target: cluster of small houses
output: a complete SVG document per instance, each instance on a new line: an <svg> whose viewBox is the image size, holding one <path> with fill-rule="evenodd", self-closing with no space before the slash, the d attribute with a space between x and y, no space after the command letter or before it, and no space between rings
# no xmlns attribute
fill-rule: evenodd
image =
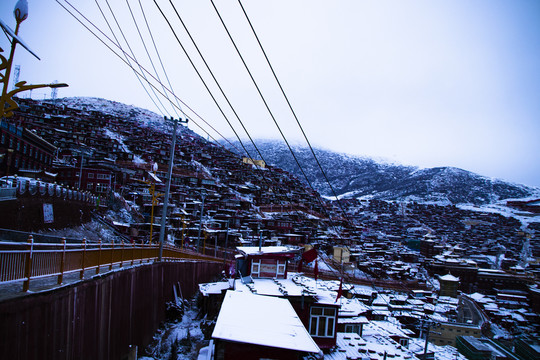
<svg viewBox="0 0 540 360"><path fill-rule="evenodd" d="M256 247L237 247L236 261L224 275L222 281L200 284L200 304L205 320L201 326L211 343L200 352L203 359L257 359L263 354L268 358L291 359L309 358L340 359L414 359L418 358L459 359L537 359L540 354L538 340L534 334L538 334L538 315L523 302L519 310L511 306L512 296L503 292L493 296L476 293L467 295L458 291L459 279L449 274L438 277L440 287L438 292L430 290L415 290L401 291L378 289L341 280L322 280L289 271L289 264L303 261L309 252L297 247L289 246ZM529 316L528 335L513 339L501 338L501 328L490 318L496 313L512 313L512 309L524 318ZM326 261L325 254L319 253L316 261Z"/></svg>
<svg viewBox="0 0 540 360"><path fill-rule="evenodd" d="M239 248L233 279L200 287L208 319L217 318L212 332L213 346L206 349L206 354L221 358L249 358L244 343L257 347L271 358L293 358L322 351L331 359L375 359L424 357L423 344L412 350L411 345L434 324L438 327L428 337L435 345L454 345L470 358L507 358L492 340L479 337L497 335L523 359L539 358L538 344L517 336L521 333L538 334L539 313L538 263L530 263L524 268L518 255L527 240L531 256L539 258L540 248L533 224L529 233L523 233L517 220L499 215L466 211L456 207L342 199L340 204L326 200L289 173L247 157L243 159L217 144L208 142L181 125L176 146L168 213L168 238L179 246L191 248ZM105 208L111 193L119 194L132 213L132 221L126 224L110 218L110 225L132 241L143 242L156 241L160 224L164 185L171 148L171 126L138 123L137 114L113 115L94 110L20 99L21 107L9 121L2 120L0 146L0 176L17 175L84 191L99 197L98 207ZM352 284L360 275L408 284L407 296L396 296L364 287L319 280L315 282L296 273L304 244L317 247L321 261L323 254L331 254L342 274L350 272ZM468 294L482 315L475 318L475 323L459 323L461 298L460 294ZM504 242L505 248L494 246L496 242ZM236 327L249 326L241 332Z"/></svg>

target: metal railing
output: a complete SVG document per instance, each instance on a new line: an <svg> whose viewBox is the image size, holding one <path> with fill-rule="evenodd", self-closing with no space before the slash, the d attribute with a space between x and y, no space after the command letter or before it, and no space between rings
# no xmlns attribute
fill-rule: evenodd
<svg viewBox="0 0 540 360"><path fill-rule="evenodd" d="M157 261L159 254L159 244L147 244L125 243L117 244L105 243L87 243L85 239L79 244L68 244L64 239L61 244L35 243L31 234L26 243L14 242L0 242L0 283L24 280L23 285L23 291L28 291L31 280L45 277L58 276L58 284L62 284L64 275L79 272L79 278L83 279L85 272L93 271L97 274L104 269L112 270L113 266L121 267ZM221 253L222 257L215 257L211 255L206 255L187 250L183 250L173 246L165 245L163 249L163 261L194 260L202 261L223 262L231 256L233 252Z"/></svg>

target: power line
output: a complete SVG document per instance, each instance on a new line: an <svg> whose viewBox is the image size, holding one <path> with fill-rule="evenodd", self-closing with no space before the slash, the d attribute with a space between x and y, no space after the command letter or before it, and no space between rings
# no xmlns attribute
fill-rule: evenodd
<svg viewBox="0 0 540 360"><path fill-rule="evenodd" d="M244 66L256 88L265 106L281 135L288 148L305 179L310 188L315 192L316 192L311 183L309 179L305 173L296 156L285 136L278 123L263 95L260 89L244 59L229 31L224 21L215 5L213 0L211 2L225 30ZM321 199L317 197L320 202L323 209L325 208L323 204ZM332 223L331 217L329 213L329 219ZM336 227L332 225L334 228Z"/></svg>
<svg viewBox="0 0 540 360"><path fill-rule="evenodd" d="M259 150L238 114L226 95L220 84L214 75L205 58L191 35L191 34L180 15L172 1L173 0L169 0L169 1L182 25L196 49L198 53L217 86L223 96L247 135L251 143L262 160L266 162L263 156ZM237 136L237 138L241 145L244 149L249 157L252 158L242 142L236 133L233 128L233 130ZM231 128L233 127L227 118L226 119L228 123Z"/></svg>
<svg viewBox="0 0 540 360"><path fill-rule="evenodd" d="M196 43L190 32L176 8L170 0L171 5L189 37L196 49L199 55L203 61L207 69L212 76L213 79L216 84L240 123L248 136L252 144L258 153L262 160L266 162L262 154L259 150L257 146L252 139L248 131L239 117L233 106L230 102L227 96L214 75L211 69ZM267 180L265 176L263 171L257 167L257 170L261 172L262 177L261 181L263 181L267 185L271 185ZM247 149L237 135L237 138L241 145L244 149L249 158L252 158ZM233 130L236 133L231 123L226 119L229 125ZM186 49L182 46L186 55L189 59L189 56L185 50ZM195 69L204 83L204 81L202 78L196 68ZM190 62L193 64L190 58ZM299 212L296 210L297 214Z"/></svg>
<svg viewBox="0 0 540 360"><path fill-rule="evenodd" d="M192 60L173 27L156 0L153 1L167 23L178 43L198 76L217 107L229 125L248 157L252 158L249 153L245 147L238 134L230 122L227 116L219 104L217 100L208 86L206 82Z"/></svg>
<svg viewBox="0 0 540 360"><path fill-rule="evenodd" d="M148 58L159 82L162 86L163 89L164 87L154 64L152 57L151 57L143 37L140 30L136 19L134 15L128 0L126 0L126 3L135 26L139 35L141 42L142 43ZM180 116L174 107L172 107L174 112L175 111L177 116ZM172 102L168 96L167 95L167 99L171 104ZM162 104L160 100L160 104ZM166 93L165 89L164 92Z"/></svg>
<svg viewBox="0 0 540 360"><path fill-rule="evenodd" d="M139 72L126 60L112 49L110 45L109 45L93 31L79 18L58 0L55 0L56 2L93 35L114 54L129 67L139 75ZM100 29L91 21L87 18L68 1L64 1L79 14L83 19L94 27L101 35L118 48L128 58L132 60L130 61L137 62L133 58L122 49L119 45L115 43ZM196 116L207 125L233 147L238 150L234 144L233 144L194 110L181 99L176 96L171 90L166 88L167 92L171 94ZM221 144L199 124L195 120L191 119L190 120L214 141L218 144ZM159 81L143 67L137 63L140 67L140 68L156 81ZM165 97L166 96L150 82L146 79L149 85L155 89L160 94Z"/></svg>
<svg viewBox="0 0 540 360"><path fill-rule="evenodd" d="M66 0L65 2L71 7L84 19L101 33L104 38L105 38L119 49L124 55L126 59L130 59L139 66L140 70L145 72L157 82L160 82L141 65L121 48L118 44L114 43L110 38L71 4ZM84 22L68 9L58 0L55 1L61 6L84 27L118 57L136 73L140 75L138 71L130 63L130 62L124 59L117 53L99 36L87 26ZM171 94L211 128L217 133L234 148L236 148L233 144L209 124L198 114L179 98L169 89L165 88L165 90ZM165 95L158 90L145 76L145 81L159 93L163 96ZM193 121L197 126L210 137L212 136L194 120ZM222 144L218 142L212 137L216 144L224 148ZM325 208L324 204L321 203L323 211ZM320 198L317 199L321 202ZM332 222L331 217L329 220Z"/></svg>
<svg viewBox="0 0 540 360"><path fill-rule="evenodd" d="M276 81L294 117L313 156L326 181L330 188L337 201L338 197L324 170L321 165L301 124L286 94L276 74L255 30L250 20L248 15L243 6L241 0L237 0L252 31L263 54ZM339 201L338 204L343 214L347 217L346 213Z"/></svg>
<svg viewBox="0 0 540 360"><path fill-rule="evenodd" d="M170 89L171 89L174 93L172 85L168 76L167 71L166 71L155 41L144 10L142 4L141 0L139 0L139 3L143 17L145 21L149 34L160 63L164 74ZM177 96L174 96L178 107L185 117L187 117L186 115L181 108L181 106L176 97Z"/></svg>
<svg viewBox="0 0 540 360"><path fill-rule="evenodd" d="M99 10L109 29L116 42L115 44L119 47L122 52L123 52L127 62L129 62L129 58L125 55L128 55L123 50L117 37L102 9L97 0L95 0L95 2ZM160 108L157 105L155 101L148 91L148 90L142 81L140 76L134 69L130 64L130 68L134 71L135 76L146 93L150 99L154 104L158 110L163 115L164 115Z"/></svg>
<svg viewBox="0 0 540 360"><path fill-rule="evenodd" d="M133 50L132 49L122 29L122 28L118 22L113 10L110 6L109 1L110 0L105 0L113 17L113 18L116 23L125 42L133 58L141 71L143 79L144 78L149 84L149 82L146 77L146 76L142 70L140 63L138 62ZM165 108L159 97L157 95L153 87L149 87L157 100L163 108L164 111L166 109ZM161 111L161 107L160 109L155 102L154 103L159 110L162 114L164 116L165 116L164 112Z"/></svg>

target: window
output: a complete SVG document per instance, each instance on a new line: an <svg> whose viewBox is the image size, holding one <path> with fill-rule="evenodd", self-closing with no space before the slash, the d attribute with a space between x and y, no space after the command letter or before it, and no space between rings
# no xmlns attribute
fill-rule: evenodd
<svg viewBox="0 0 540 360"><path fill-rule="evenodd" d="M353 333L360 334L360 325L356 324L346 324L345 327L345 333Z"/></svg>
<svg viewBox="0 0 540 360"><path fill-rule="evenodd" d="M285 275L286 263L284 260L278 260L277 265L277 276L279 277L280 275L283 276Z"/></svg>
<svg viewBox="0 0 540 360"><path fill-rule="evenodd" d="M93 179L94 177L94 173L88 173L87 176L89 179Z"/></svg>
<svg viewBox="0 0 540 360"><path fill-rule="evenodd" d="M404 347L408 347L409 343L409 340L407 339L400 339L399 341L400 345Z"/></svg>
<svg viewBox="0 0 540 360"><path fill-rule="evenodd" d="M318 337L333 337L334 335L335 328L336 308L316 307L312 307L310 317L310 327L309 331L311 335Z"/></svg>
<svg viewBox="0 0 540 360"><path fill-rule="evenodd" d="M97 179L102 180L107 180L109 179L109 175L107 174L97 174Z"/></svg>
<svg viewBox="0 0 540 360"><path fill-rule="evenodd" d="M260 269L261 261L260 259L258 260L254 260L252 261L251 272L251 276L259 277L260 273Z"/></svg>
<svg viewBox="0 0 540 360"><path fill-rule="evenodd" d="M103 193L107 191L108 185L106 184L102 184L98 183L97 185L96 183L96 189L95 191L99 193Z"/></svg>
<svg viewBox="0 0 540 360"><path fill-rule="evenodd" d="M87 190L93 190L93 183L88 183L87 186Z"/></svg>

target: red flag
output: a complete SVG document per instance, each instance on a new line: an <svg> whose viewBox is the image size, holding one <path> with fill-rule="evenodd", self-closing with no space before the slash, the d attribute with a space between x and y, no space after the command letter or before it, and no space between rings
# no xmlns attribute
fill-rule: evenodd
<svg viewBox="0 0 540 360"><path fill-rule="evenodd" d="M302 254L302 260L306 262L306 263L310 263L311 262L317 258L317 252L315 248L313 248L307 251Z"/></svg>
<svg viewBox="0 0 540 360"><path fill-rule="evenodd" d="M318 262L319 261L315 260L314 270L314 274L315 280L317 280L319 272L318 267Z"/></svg>
<svg viewBox="0 0 540 360"><path fill-rule="evenodd" d="M337 296L335 302L337 302L337 301L342 295L343 290L342 287L343 282L343 278L341 278L340 281L339 288L337 292Z"/></svg>

